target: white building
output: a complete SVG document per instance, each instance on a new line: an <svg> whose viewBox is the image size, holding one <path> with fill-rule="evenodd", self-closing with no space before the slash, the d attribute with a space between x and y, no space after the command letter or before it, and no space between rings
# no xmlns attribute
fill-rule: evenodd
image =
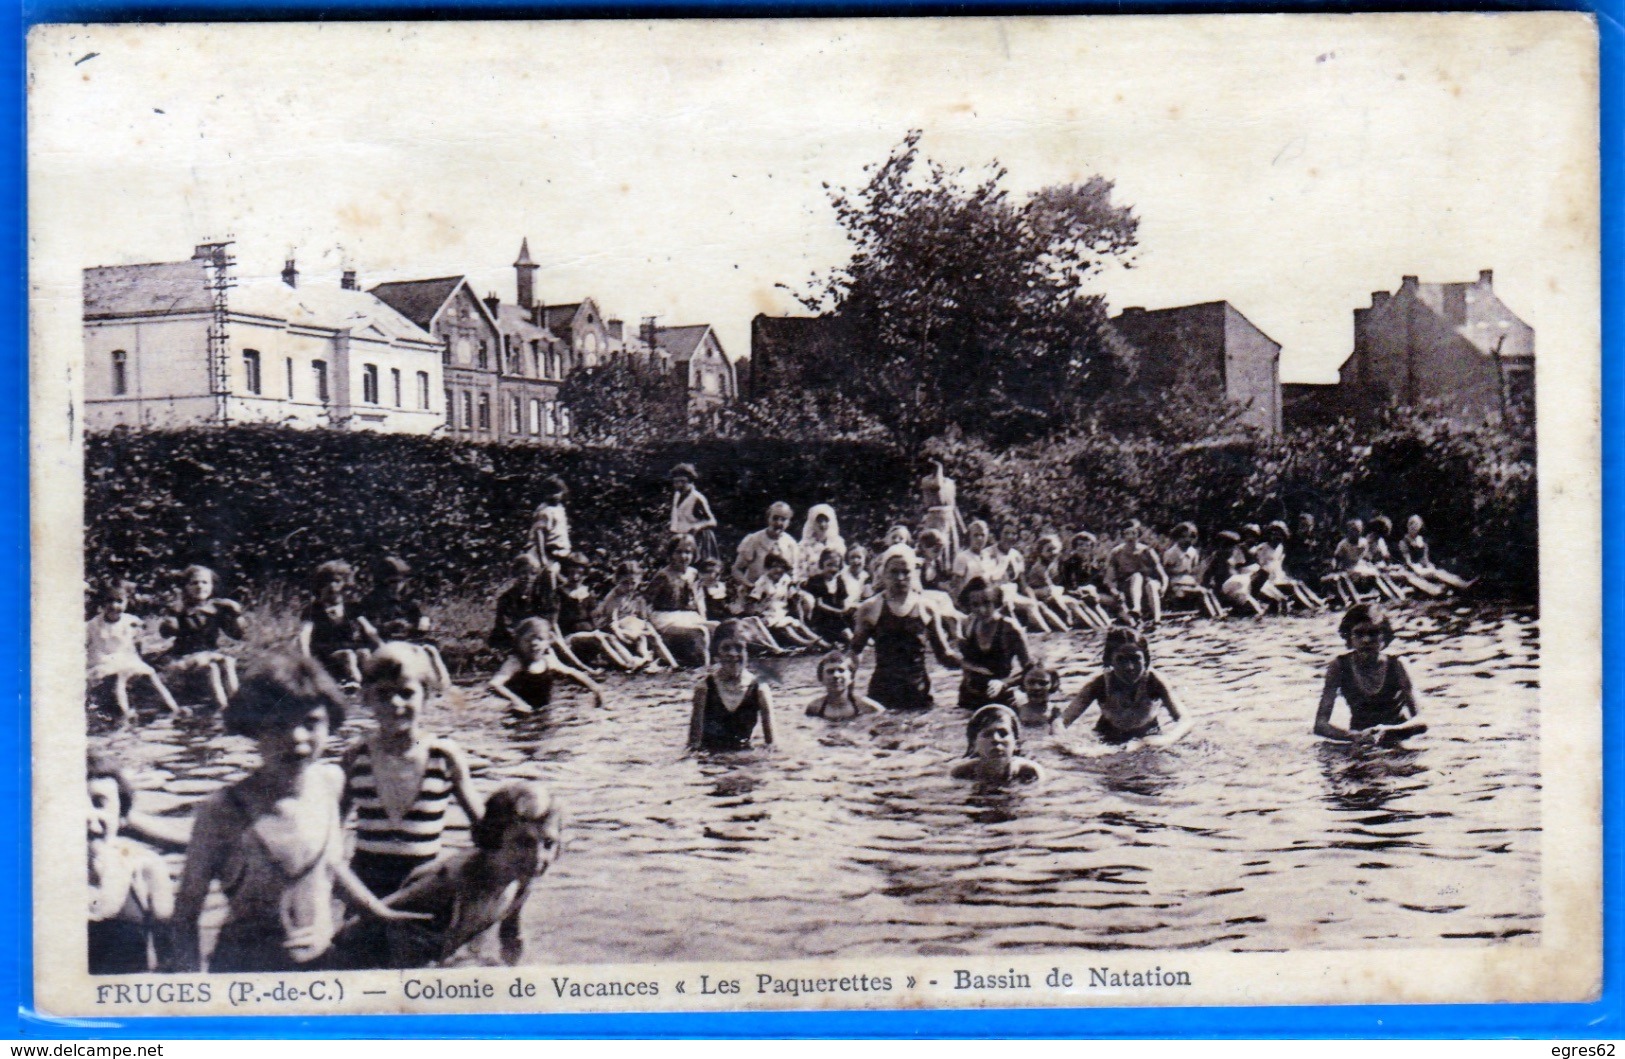
<svg viewBox="0 0 1625 1059"><path fill-rule="evenodd" d="M84 269L85 400L88 429L101 430L120 425L154 427L230 423L272 423L426 434L444 425L443 344L372 294L356 289L352 272L337 286L297 286L298 274L290 260L280 280L247 281L227 287L215 283L224 251L201 246L188 261Z"/></svg>

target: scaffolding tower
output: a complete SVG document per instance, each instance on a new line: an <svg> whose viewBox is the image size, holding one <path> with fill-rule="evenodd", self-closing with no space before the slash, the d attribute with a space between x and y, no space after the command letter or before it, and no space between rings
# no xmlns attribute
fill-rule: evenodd
<svg viewBox="0 0 1625 1059"><path fill-rule="evenodd" d="M229 425L229 396L231 391L230 356L228 328L228 291L236 284L232 272L235 261L230 252L232 240L202 244L197 247L196 256L204 261L206 273L206 288L210 296L210 321L207 333L209 384L215 403L215 421L221 425Z"/></svg>

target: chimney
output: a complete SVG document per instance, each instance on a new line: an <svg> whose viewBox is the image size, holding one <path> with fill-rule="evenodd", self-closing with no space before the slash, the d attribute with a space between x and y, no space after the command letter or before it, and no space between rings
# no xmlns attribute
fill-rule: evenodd
<svg viewBox="0 0 1625 1059"><path fill-rule="evenodd" d="M1409 289L1413 291L1418 287L1419 283L1418 277L1414 275L1407 275L1402 277L1402 281L1401 290Z"/></svg>
<svg viewBox="0 0 1625 1059"><path fill-rule="evenodd" d="M516 302L523 309L529 311L535 309L534 276L539 267L531 260L528 248L528 237L522 239L521 249L514 265L516 273Z"/></svg>
<svg viewBox="0 0 1625 1059"><path fill-rule="evenodd" d="M1371 307L1376 308L1386 303L1390 297L1390 292L1384 291L1375 291L1371 293Z"/></svg>
<svg viewBox="0 0 1625 1059"><path fill-rule="evenodd" d="M343 271L341 281L341 289L348 290L358 290L357 273L355 269L347 269Z"/></svg>
<svg viewBox="0 0 1625 1059"><path fill-rule="evenodd" d="M498 315L500 303L500 298L492 291L482 300L493 317Z"/></svg>
<svg viewBox="0 0 1625 1059"><path fill-rule="evenodd" d="M292 288L297 288L298 271L296 267L294 258L289 257L285 262L281 275L282 281Z"/></svg>
<svg viewBox="0 0 1625 1059"><path fill-rule="evenodd" d="M1493 286L1493 270L1487 269L1479 271L1478 278L1478 285L1488 288Z"/></svg>

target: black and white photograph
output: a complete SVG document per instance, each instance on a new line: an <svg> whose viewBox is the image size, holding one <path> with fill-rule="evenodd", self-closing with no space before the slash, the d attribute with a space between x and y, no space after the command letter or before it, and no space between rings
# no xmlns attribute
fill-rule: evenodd
<svg viewBox="0 0 1625 1059"><path fill-rule="evenodd" d="M1600 402L1596 32L1587 14L42 25L29 35L35 987L42 1011L127 1015L1563 1001L1601 988Z"/></svg>

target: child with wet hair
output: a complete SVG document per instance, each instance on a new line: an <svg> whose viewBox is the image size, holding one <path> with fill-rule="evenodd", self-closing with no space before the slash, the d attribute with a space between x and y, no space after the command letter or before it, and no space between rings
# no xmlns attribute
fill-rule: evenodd
<svg viewBox="0 0 1625 1059"><path fill-rule="evenodd" d="M360 687L362 666L370 648L381 645L381 638L350 597L354 582L354 572L350 564L340 559L321 563L312 574L312 586L315 597L301 614L301 622L297 636L301 652L317 661L338 681L342 690L355 690Z"/></svg>
<svg viewBox="0 0 1625 1059"><path fill-rule="evenodd" d="M523 956L522 915L533 885L555 861L562 846L563 818L557 802L542 784L514 782L499 787L486 802L484 814L470 829L474 848L451 853L417 870L386 904L425 919L422 923L390 923L387 967L405 968L444 964L496 926L502 960L511 967Z"/></svg>
<svg viewBox="0 0 1625 1059"><path fill-rule="evenodd" d="M1426 725L1416 721L1418 712L1412 682L1401 660L1383 653L1395 638L1390 618L1379 604L1363 603L1349 608L1340 622L1339 632L1350 650L1329 663L1313 730L1315 734L1330 740L1360 744L1389 744L1426 731ZM1342 696L1350 712L1347 727L1334 726L1331 719L1337 697Z"/></svg>
<svg viewBox="0 0 1625 1059"><path fill-rule="evenodd" d="M163 948L167 924L174 911L175 888L166 865L156 852L120 834L133 806L134 790L125 772L111 758L95 753L86 756L86 782L89 805L87 829L90 898L88 930L88 970L94 975L147 973L168 955Z"/></svg>
<svg viewBox="0 0 1625 1059"><path fill-rule="evenodd" d="M1061 705L1055 700L1061 689L1060 674L1042 659L1033 662L1022 675L1018 685L1010 693L1010 704L1024 724L1048 727L1061 713Z"/></svg>
<svg viewBox="0 0 1625 1059"><path fill-rule="evenodd" d="M1058 719L1060 728L1069 727L1092 706L1100 707L1094 732L1104 745L1120 746L1161 733L1161 714L1165 713L1176 726L1166 734L1168 741L1182 733L1184 711L1171 687L1152 667L1148 643L1140 630L1118 624L1107 631L1103 649L1103 671L1089 680Z"/></svg>
<svg viewBox="0 0 1625 1059"><path fill-rule="evenodd" d="M182 571L181 599L159 625L159 634L173 638L167 657L166 672L171 678L189 681L199 675L206 679L214 704L222 710L237 688L237 661L220 650L222 636L240 640L244 635L241 605L234 600L214 597L218 579L211 568L194 564Z"/></svg>
<svg viewBox="0 0 1625 1059"><path fill-rule="evenodd" d="M855 677L851 661L845 652L837 649L823 656L817 665L817 675L822 688L821 695L808 706L805 715L832 721L846 720L867 714L877 714L886 712L882 705L857 691Z"/></svg>
<svg viewBox="0 0 1625 1059"><path fill-rule="evenodd" d="M454 741L424 733L420 725L424 711L449 688L449 679L437 656L420 646L398 641L387 643L369 657L363 673L362 699L374 718L375 729L353 743L343 755L342 766L346 780L340 806L344 816L353 807L356 813L355 850L349 866L370 891L381 896L396 891L412 871L438 857L449 804L455 799L469 821L478 820L482 811L471 781L466 754Z"/></svg>
<svg viewBox="0 0 1625 1059"><path fill-rule="evenodd" d="M575 684L592 694L596 706L603 707L602 689L587 673L564 664L556 657L557 635L554 626L547 618L534 617L523 620L515 630L515 649L489 681L488 689L508 702L516 712L528 713L551 704L553 684L559 679Z"/></svg>
<svg viewBox="0 0 1625 1059"><path fill-rule="evenodd" d="M226 733L254 739L261 760L257 769L246 778L209 796L196 813L174 916L175 970L194 973L200 969L199 921L211 882L218 881L228 907L207 966L210 972L284 972L321 969L331 964L336 930L332 905L336 894L362 913L386 920L417 917L385 907L346 865L340 805L346 777L337 765L320 761L331 731L344 721L345 698L325 669L309 656L277 654L266 657L242 682L222 717Z"/></svg>
<svg viewBox="0 0 1625 1059"><path fill-rule="evenodd" d="M1021 726L1016 713L1006 705L990 704L981 707L972 714L967 725L967 760L954 765L949 774L955 779L972 780L982 787L993 788L1018 783L1033 783L1043 778L1042 769L1034 762L1018 756Z"/></svg>
<svg viewBox="0 0 1625 1059"><path fill-rule="evenodd" d="M111 687L114 701L122 717L129 719L135 716L129 697L129 685L138 678L148 682L165 707L172 713L178 710L177 703L153 668L141 656L136 643L142 629L142 620L128 612L130 589L124 581L101 586L92 597L97 611L87 625L87 685L93 692L105 684Z"/></svg>

